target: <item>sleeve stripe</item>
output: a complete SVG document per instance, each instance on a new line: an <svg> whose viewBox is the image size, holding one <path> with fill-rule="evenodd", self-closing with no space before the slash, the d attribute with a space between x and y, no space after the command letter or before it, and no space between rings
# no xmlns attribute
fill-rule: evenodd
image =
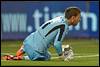
<svg viewBox="0 0 100 67"><path fill-rule="evenodd" d="M62 35L65 29L65 25L64 24L56 26L48 32L45 36L45 37L51 33L51 32L55 31L55 30L60 28L60 33L58 39L58 41L60 41L62 37Z"/></svg>
<svg viewBox="0 0 100 67"><path fill-rule="evenodd" d="M60 41L62 37L63 33L65 29L65 25L64 25L60 27L60 33L58 39L58 41Z"/></svg>

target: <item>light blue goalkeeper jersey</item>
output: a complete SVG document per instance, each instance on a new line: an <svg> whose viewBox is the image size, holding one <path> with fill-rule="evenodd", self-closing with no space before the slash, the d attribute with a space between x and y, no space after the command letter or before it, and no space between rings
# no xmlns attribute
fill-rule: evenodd
<svg viewBox="0 0 100 67"><path fill-rule="evenodd" d="M41 26L40 27L38 30L32 33L24 40L23 44L26 45L30 45L28 46L32 47L27 50L33 51L33 50L37 51L41 53L43 53L47 52L47 51L51 44L52 43L58 54L58 55L62 53L62 41L65 35L68 31L68 23L66 22L64 17L63 16L59 16L55 18L46 22Z"/></svg>

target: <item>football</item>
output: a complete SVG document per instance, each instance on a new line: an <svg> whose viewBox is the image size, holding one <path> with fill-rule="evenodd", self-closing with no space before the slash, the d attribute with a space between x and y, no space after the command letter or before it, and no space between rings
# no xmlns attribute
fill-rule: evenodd
<svg viewBox="0 0 100 67"><path fill-rule="evenodd" d="M62 45L62 51L65 51L63 50L70 47L68 43L67 45Z"/></svg>

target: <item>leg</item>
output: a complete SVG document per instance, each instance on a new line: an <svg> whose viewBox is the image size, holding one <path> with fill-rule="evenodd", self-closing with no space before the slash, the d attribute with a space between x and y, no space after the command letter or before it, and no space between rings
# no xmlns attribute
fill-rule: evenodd
<svg viewBox="0 0 100 67"><path fill-rule="evenodd" d="M27 54L30 60L34 61L37 60L45 60L45 56L41 55L41 53L39 53L39 52L34 50L31 46L27 45L24 45L25 51Z"/></svg>
<svg viewBox="0 0 100 67"><path fill-rule="evenodd" d="M23 58L23 54L25 53L23 44L20 49L16 52L16 56L13 57L13 60L22 60Z"/></svg>
<svg viewBox="0 0 100 67"><path fill-rule="evenodd" d="M45 55L45 60L50 60L51 56L51 54L48 50Z"/></svg>
<svg viewBox="0 0 100 67"><path fill-rule="evenodd" d="M22 45L21 48L16 52L16 56L10 55L10 54L2 56L1 58L4 60L22 60L23 58L23 56L24 52L25 54L24 49Z"/></svg>
<svg viewBox="0 0 100 67"><path fill-rule="evenodd" d="M24 48L23 44L20 49L16 52L16 56L23 56L23 54L25 53L24 50L23 46Z"/></svg>
<svg viewBox="0 0 100 67"><path fill-rule="evenodd" d="M1 56L1 59L6 60L12 60L14 56L9 54Z"/></svg>
<svg viewBox="0 0 100 67"><path fill-rule="evenodd" d="M28 56L23 56L23 59L28 60L30 60Z"/></svg>
<svg viewBox="0 0 100 67"><path fill-rule="evenodd" d="M12 60L30 60L28 56L16 56L12 58L14 59Z"/></svg>
<svg viewBox="0 0 100 67"><path fill-rule="evenodd" d="M37 60L36 58L35 60L43 61L48 60L50 60L51 56L51 54L48 50L46 53L41 53L37 52L38 54Z"/></svg>

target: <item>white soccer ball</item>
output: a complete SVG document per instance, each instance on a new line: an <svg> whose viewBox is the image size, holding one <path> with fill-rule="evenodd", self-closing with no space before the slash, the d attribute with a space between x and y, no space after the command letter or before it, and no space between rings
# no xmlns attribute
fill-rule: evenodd
<svg viewBox="0 0 100 67"><path fill-rule="evenodd" d="M70 47L68 43L67 45L62 45L62 51L64 51L64 48L69 48Z"/></svg>
<svg viewBox="0 0 100 67"><path fill-rule="evenodd" d="M69 48L71 46L67 45L66 44L65 48Z"/></svg>

